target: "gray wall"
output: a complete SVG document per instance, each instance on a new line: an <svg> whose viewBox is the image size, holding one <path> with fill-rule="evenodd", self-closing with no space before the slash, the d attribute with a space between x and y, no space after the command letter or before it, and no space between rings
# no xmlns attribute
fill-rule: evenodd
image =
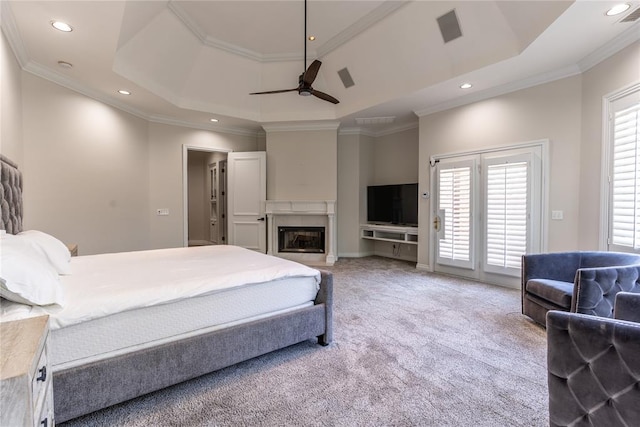
<svg viewBox="0 0 640 427"><path fill-rule="evenodd" d="M274 130L267 128L266 144L267 158L267 200L337 200L337 123L335 129L325 130L304 130L304 125L298 125L291 129L283 129Z"/></svg>
<svg viewBox="0 0 640 427"><path fill-rule="evenodd" d="M3 33L0 30L0 134L0 152L22 166L23 157L22 138L23 140L22 127L22 76L19 65Z"/></svg>
<svg viewBox="0 0 640 427"><path fill-rule="evenodd" d="M600 203L599 199L601 148L602 97L609 91L626 85L640 78L640 42L635 44L599 64L586 73L525 89L420 118L420 191L430 189L429 157L433 155L500 146L546 138L550 140L549 210L564 210L564 220L549 221L547 250L552 251L579 249L597 249ZM418 264L423 267L430 267L429 240L429 221L430 201L421 199L419 205L421 222L420 226Z"/></svg>
<svg viewBox="0 0 640 427"><path fill-rule="evenodd" d="M590 69L582 75L582 100L581 123L580 179L579 206L580 214L578 228L580 232L578 238L578 247L586 249L598 248L598 236L597 231L600 224L600 212L597 208L600 202L601 184L602 139L603 135L602 123L602 102L603 96L614 92L629 84L640 82L640 42L628 47L602 63Z"/></svg>
<svg viewBox="0 0 640 427"><path fill-rule="evenodd" d="M338 248L339 256L350 257L377 255L416 261L417 249L415 245L399 245L394 252L393 243L360 239L360 225L367 222L366 190L368 185L379 185L418 182L418 128L411 129L377 137L347 131L339 134L338 143L338 195Z"/></svg>
<svg viewBox="0 0 640 427"><path fill-rule="evenodd" d="M2 33L2 70L1 88L2 102L0 151L17 162L24 174L24 196L25 228L45 231L66 242L79 244L79 254L87 254L182 246L184 225L183 163L183 146L238 151L255 151L265 147L264 137L220 133L149 122L21 70ZM156 216L157 208L169 208L170 216Z"/></svg>

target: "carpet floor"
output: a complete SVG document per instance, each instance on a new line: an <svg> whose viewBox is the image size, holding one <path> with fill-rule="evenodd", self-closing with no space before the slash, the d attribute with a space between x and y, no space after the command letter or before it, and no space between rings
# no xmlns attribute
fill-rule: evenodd
<svg viewBox="0 0 640 427"><path fill-rule="evenodd" d="M520 291L418 271L412 263L376 257L341 259L330 269L334 274L334 343L322 348L310 340L62 424L66 427L93 426L530 426L548 426L545 331L520 313Z"/></svg>

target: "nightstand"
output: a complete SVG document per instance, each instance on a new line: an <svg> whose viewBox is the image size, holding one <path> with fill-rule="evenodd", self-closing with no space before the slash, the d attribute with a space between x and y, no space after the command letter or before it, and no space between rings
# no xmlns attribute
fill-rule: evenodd
<svg viewBox="0 0 640 427"><path fill-rule="evenodd" d="M16 321L0 322L0 405L2 409L0 416L0 426L39 426L49 427L54 426L54 416L52 378L48 355L48 316L42 316Z"/></svg>
<svg viewBox="0 0 640 427"><path fill-rule="evenodd" d="M72 257L78 255L78 245L75 243L71 244L66 244L67 247Z"/></svg>

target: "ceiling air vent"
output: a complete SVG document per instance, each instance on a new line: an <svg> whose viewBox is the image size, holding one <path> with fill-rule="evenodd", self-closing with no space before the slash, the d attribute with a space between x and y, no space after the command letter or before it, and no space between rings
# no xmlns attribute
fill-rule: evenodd
<svg viewBox="0 0 640 427"><path fill-rule="evenodd" d="M356 118L355 120L358 125L366 125L385 124L389 124L394 122L395 118L395 116L390 116L386 117L380 117L360 118Z"/></svg>
<svg viewBox="0 0 640 427"><path fill-rule="evenodd" d="M355 84L347 68L346 67L338 71L338 74L345 88L349 88Z"/></svg>
<svg viewBox="0 0 640 427"><path fill-rule="evenodd" d="M640 18L640 6L639 8L632 12L619 22L634 22Z"/></svg>
<svg viewBox="0 0 640 427"><path fill-rule="evenodd" d="M438 18L437 17L437 21L444 41L446 43L451 41L462 36L462 34L458 19L454 9Z"/></svg>

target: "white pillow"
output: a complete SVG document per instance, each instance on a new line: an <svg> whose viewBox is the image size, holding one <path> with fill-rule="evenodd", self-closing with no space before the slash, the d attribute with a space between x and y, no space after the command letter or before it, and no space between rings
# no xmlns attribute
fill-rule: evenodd
<svg viewBox="0 0 640 427"><path fill-rule="evenodd" d="M58 274L49 263L46 258L28 243L12 235L11 239L4 236L0 242L0 296L19 303L34 305L64 304L64 293Z"/></svg>
<svg viewBox="0 0 640 427"><path fill-rule="evenodd" d="M44 232L36 230L29 230L18 233L17 237L27 242L44 255L59 274L70 275L71 271L70 263L71 255L66 245L56 238Z"/></svg>

